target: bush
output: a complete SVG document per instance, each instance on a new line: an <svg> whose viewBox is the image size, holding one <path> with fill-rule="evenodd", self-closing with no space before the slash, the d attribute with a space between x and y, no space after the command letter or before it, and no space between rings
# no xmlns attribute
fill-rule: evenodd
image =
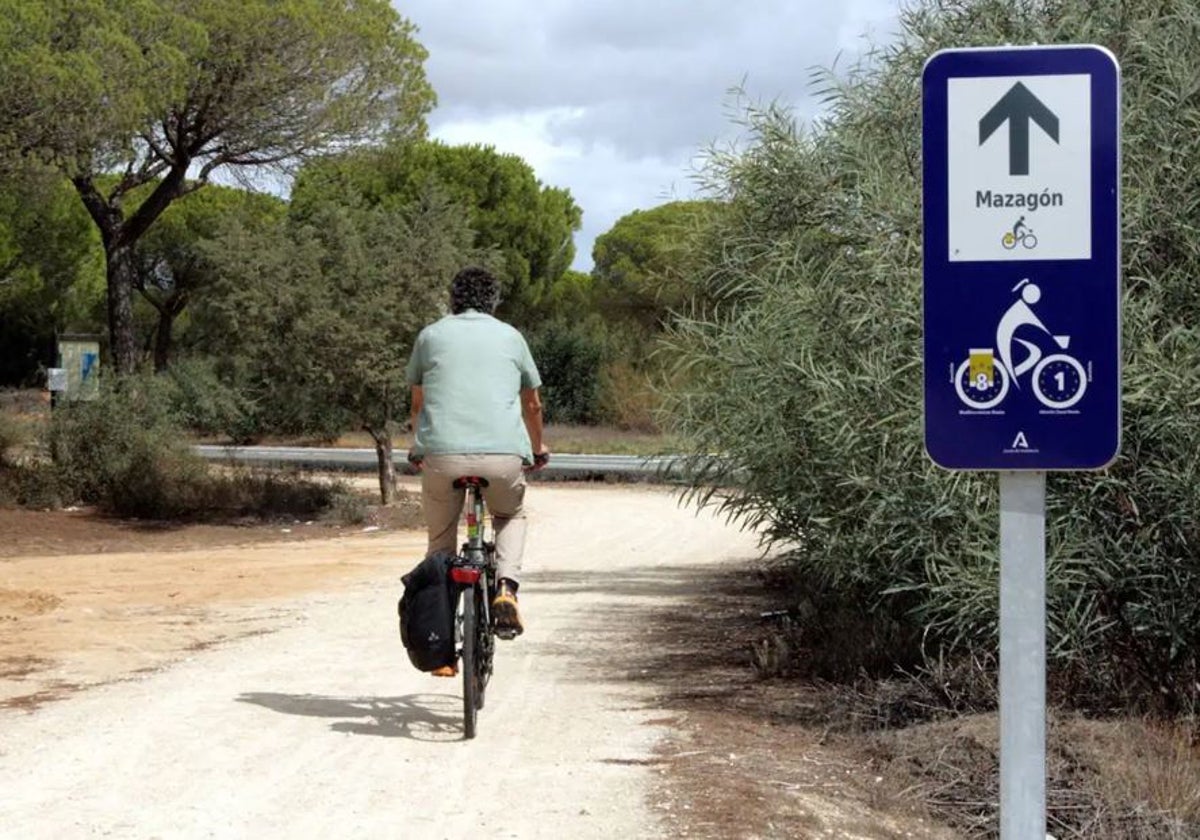
<svg viewBox="0 0 1200 840"><path fill-rule="evenodd" d="M46 510L60 509L70 498L71 494L58 472L51 464L32 460L8 472L8 489L7 498L19 507ZM4 497L4 493L0 491L0 498Z"/></svg>
<svg viewBox="0 0 1200 840"><path fill-rule="evenodd" d="M568 324L556 321L543 326L529 336L530 349L542 377L546 422L558 423L596 424L602 419L601 396L601 368L606 356L606 345L602 336L580 324Z"/></svg>
<svg viewBox="0 0 1200 840"><path fill-rule="evenodd" d="M364 497L345 488L339 488L334 492L329 507L328 514L334 521L347 525L359 525L367 520L369 512L369 505Z"/></svg>
<svg viewBox="0 0 1200 840"><path fill-rule="evenodd" d="M93 504L117 515L144 518L170 518L193 508L192 490L203 477L207 466L187 450L178 419L170 410L169 385L163 378L147 376L122 379L114 385L106 384L97 400L62 405L54 413L50 428L50 451L62 481L80 501Z"/></svg>
<svg viewBox="0 0 1200 840"><path fill-rule="evenodd" d="M637 369L629 361L613 361L604 365L600 372L600 402L603 408L604 421L624 430L654 433L661 431L656 417L660 410L660 399L653 385L655 373Z"/></svg>
<svg viewBox="0 0 1200 840"><path fill-rule="evenodd" d="M222 519L252 516L270 519L284 516L315 517L338 507L337 516L343 516L345 489L341 484L309 481L292 476L252 470L236 470L211 473L207 464L189 451L182 435L179 417L172 408L176 384L164 376L131 377L104 389L99 400L65 406L56 411L51 424L50 448L54 458L53 468L27 474L19 484L25 497L62 498L87 502L115 515L151 519Z"/></svg>
<svg viewBox="0 0 1200 840"><path fill-rule="evenodd" d="M268 519L291 517L310 518L329 514L340 520L339 504L342 496L349 492L342 484L307 480L293 475L250 469L233 469L217 474L207 474L192 483L187 492L189 507L185 514L188 518L201 519L254 517Z"/></svg>
<svg viewBox="0 0 1200 840"><path fill-rule="evenodd" d="M791 546L795 578L818 593L838 592L880 621L919 631L894 633L896 662L910 660L920 639L925 653L993 651L998 626L998 496L995 476L936 470L922 451L921 364L920 72L924 60L938 48L974 44L1095 41L1112 47L1123 64L1125 89L1124 340L1126 352L1123 453L1115 466L1099 474L1056 474L1049 479L1048 610L1052 676L1063 697L1101 708L1127 704L1183 710L1200 702L1200 423L1196 422L1196 371L1200 369L1200 237L1194 223L1200 170L1190 164L1200 152L1200 95L1177 80L1200 76L1200 9L1188 0L1079 4L969 0L948 4L927 0L903 12L901 38L843 79L824 79L830 118L811 132L800 132L784 108L747 107L750 142L742 151L710 155L707 176L712 193L729 205L702 242L706 277L719 304L711 317L679 321L669 338L679 384L667 401L668 431L690 440L698 495L764 528L767 539ZM727 453L729 462L713 463L711 452Z"/></svg>
<svg viewBox="0 0 1200 840"><path fill-rule="evenodd" d="M252 407L239 391L221 380L212 361L207 359L182 359L173 363L166 375L167 391L171 413L185 428L202 435L224 435L241 442L251 421Z"/></svg>
<svg viewBox="0 0 1200 840"><path fill-rule="evenodd" d="M12 465L15 457L14 451L26 443L28 436L26 429L16 420L7 414L0 412L0 468Z"/></svg>
<svg viewBox="0 0 1200 840"><path fill-rule="evenodd" d="M64 488L56 470L22 450L27 448L33 437L31 429L7 411L0 408L0 505L12 505L36 508L56 508L61 506Z"/></svg>

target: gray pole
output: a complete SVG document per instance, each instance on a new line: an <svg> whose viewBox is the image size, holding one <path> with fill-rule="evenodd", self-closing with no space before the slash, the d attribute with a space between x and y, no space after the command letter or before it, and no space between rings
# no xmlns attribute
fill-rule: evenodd
<svg viewBox="0 0 1200 840"><path fill-rule="evenodd" d="M1000 472L1000 484L1000 806L1001 840L1044 840L1046 820L1045 719L1046 668L1045 563L1045 472Z"/></svg>

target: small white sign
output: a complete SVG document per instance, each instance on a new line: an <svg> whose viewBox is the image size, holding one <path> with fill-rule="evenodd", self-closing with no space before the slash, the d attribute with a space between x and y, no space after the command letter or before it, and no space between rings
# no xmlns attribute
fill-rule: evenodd
<svg viewBox="0 0 1200 840"><path fill-rule="evenodd" d="M53 392L59 392L66 391L68 386L67 372L65 368L49 368L47 371L47 389Z"/></svg>
<svg viewBox="0 0 1200 840"><path fill-rule="evenodd" d="M1091 79L1089 74L1009 77L961 77L948 79L948 237L950 261L1087 260L1092 256L1091 133Z"/></svg>

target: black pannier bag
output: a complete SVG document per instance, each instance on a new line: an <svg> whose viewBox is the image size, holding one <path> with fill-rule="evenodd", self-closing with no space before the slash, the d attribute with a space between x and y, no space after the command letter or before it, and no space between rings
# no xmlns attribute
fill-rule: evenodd
<svg viewBox="0 0 1200 840"><path fill-rule="evenodd" d="M455 555L445 551L438 551L429 555L401 579L405 588L398 604L400 632L403 644L413 665L421 671L431 671L440 667L454 664L456 658L454 632L456 589L449 577L449 569Z"/></svg>

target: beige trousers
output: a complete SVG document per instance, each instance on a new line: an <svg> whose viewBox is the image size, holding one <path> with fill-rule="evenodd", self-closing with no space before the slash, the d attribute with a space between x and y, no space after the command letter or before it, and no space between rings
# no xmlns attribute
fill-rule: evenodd
<svg viewBox="0 0 1200 840"><path fill-rule="evenodd" d="M464 504L465 491L453 488L454 479L465 476L478 476L487 479L488 485L482 492L493 523L499 576L519 583L527 524L523 504L526 484L521 457L512 455L471 454L467 455L428 455L424 458L422 476L422 504L428 531L429 551L443 550L458 553L458 524Z"/></svg>

